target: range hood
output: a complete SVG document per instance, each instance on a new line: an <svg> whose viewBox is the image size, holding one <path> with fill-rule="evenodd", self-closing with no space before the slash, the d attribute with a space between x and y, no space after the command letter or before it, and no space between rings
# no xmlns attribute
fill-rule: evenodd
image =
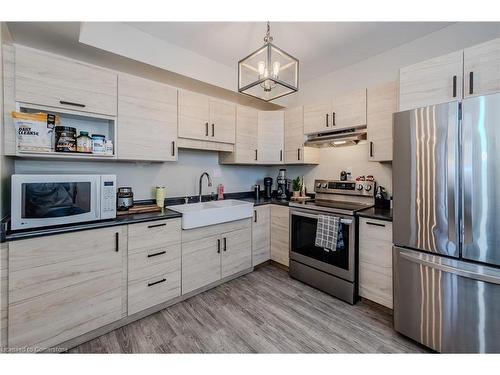
<svg viewBox="0 0 500 375"><path fill-rule="evenodd" d="M363 127L353 128L336 131L314 134L309 135L305 144L306 146L319 147L338 147L356 145L361 141L366 139L367 129L364 125Z"/></svg>

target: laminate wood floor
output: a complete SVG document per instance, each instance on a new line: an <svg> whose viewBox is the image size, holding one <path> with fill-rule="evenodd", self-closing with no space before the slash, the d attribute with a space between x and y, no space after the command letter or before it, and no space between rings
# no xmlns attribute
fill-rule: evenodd
<svg viewBox="0 0 500 375"><path fill-rule="evenodd" d="M392 328L392 315L386 310L365 302L352 306L289 277L287 272L277 267L269 265L135 322L71 349L70 353L382 353L427 352L425 348L397 333Z"/></svg>

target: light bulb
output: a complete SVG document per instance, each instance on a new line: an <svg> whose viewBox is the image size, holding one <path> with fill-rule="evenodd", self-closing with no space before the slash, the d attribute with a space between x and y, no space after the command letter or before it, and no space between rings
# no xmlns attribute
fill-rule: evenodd
<svg viewBox="0 0 500 375"><path fill-rule="evenodd" d="M276 61L273 64L273 74L274 78L277 78L279 74L280 68L280 62Z"/></svg>
<svg viewBox="0 0 500 375"><path fill-rule="evenodd" d="M265 71L265 65L264 61L259 61L258 64L258 70L259 76L263 76Z"/></svg>

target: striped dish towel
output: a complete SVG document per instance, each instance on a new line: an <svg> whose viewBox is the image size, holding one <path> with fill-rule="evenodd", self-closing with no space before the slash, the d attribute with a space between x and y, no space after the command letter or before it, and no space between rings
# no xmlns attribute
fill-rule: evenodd
<svg viewBox="0 0 500 375"><path fill-rule="evenodd" d="M338 236L338 231L340 222L340 218L328 215L319 215L318 218L316 236L315 242L315 246L323 248L326 252L332 251L336 251L337 242Z"/></svg>

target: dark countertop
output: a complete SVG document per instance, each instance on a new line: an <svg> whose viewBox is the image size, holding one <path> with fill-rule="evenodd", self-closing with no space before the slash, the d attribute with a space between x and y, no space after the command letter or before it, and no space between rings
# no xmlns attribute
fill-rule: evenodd
<svg viewBox="0 0 500 375"><path fill-rule="evenodd" d="M18 240L59 234L101 228L145 222L166 219L177 218L182 217L182 214L169 209L168 205L180 204L184 204L184 198L179 197L167 198L165 202L167 207L161 212L144 213L118 216L114 219L100 221L71 224L41 228L37 228L15 231L6 230L5 235L0 238L1 242ZM257 206L269 204L276 204L288 206L289 202L286 200L280 200L275 198L267 199L263 198L255 200L253 192L244 192L240 193L229 193L225 194L225 199L236 199L250 202ZM137 201L136 204L149 204L155 202L151 200ZM197 201L198 196L191 196L189 199L190 203ZM211 196L203 196L203 201L210 200ZM8 219L3 226L7 227Z"/></svg>
<svg viewBox="0 0 500 375"><path fill-rule="evenodd" d="M371 207L372 208L365 209L357 212L356 215L360 217L375 219L387 221L391 221L392 223L392 209L388 209Z"/></svg>
<svg viewBox="0 0 500 375"><path fill-rule="evenodd" d="M42 228L36 228L17 231L8 231L5 236L5 241L11 241L30 238L66 233L79 231L123 225L166 219L169 219L182 217L183 215L167 208L160 212L142 213L138 214L122 215L118 216L114 219L66 225Z"/></svg>

